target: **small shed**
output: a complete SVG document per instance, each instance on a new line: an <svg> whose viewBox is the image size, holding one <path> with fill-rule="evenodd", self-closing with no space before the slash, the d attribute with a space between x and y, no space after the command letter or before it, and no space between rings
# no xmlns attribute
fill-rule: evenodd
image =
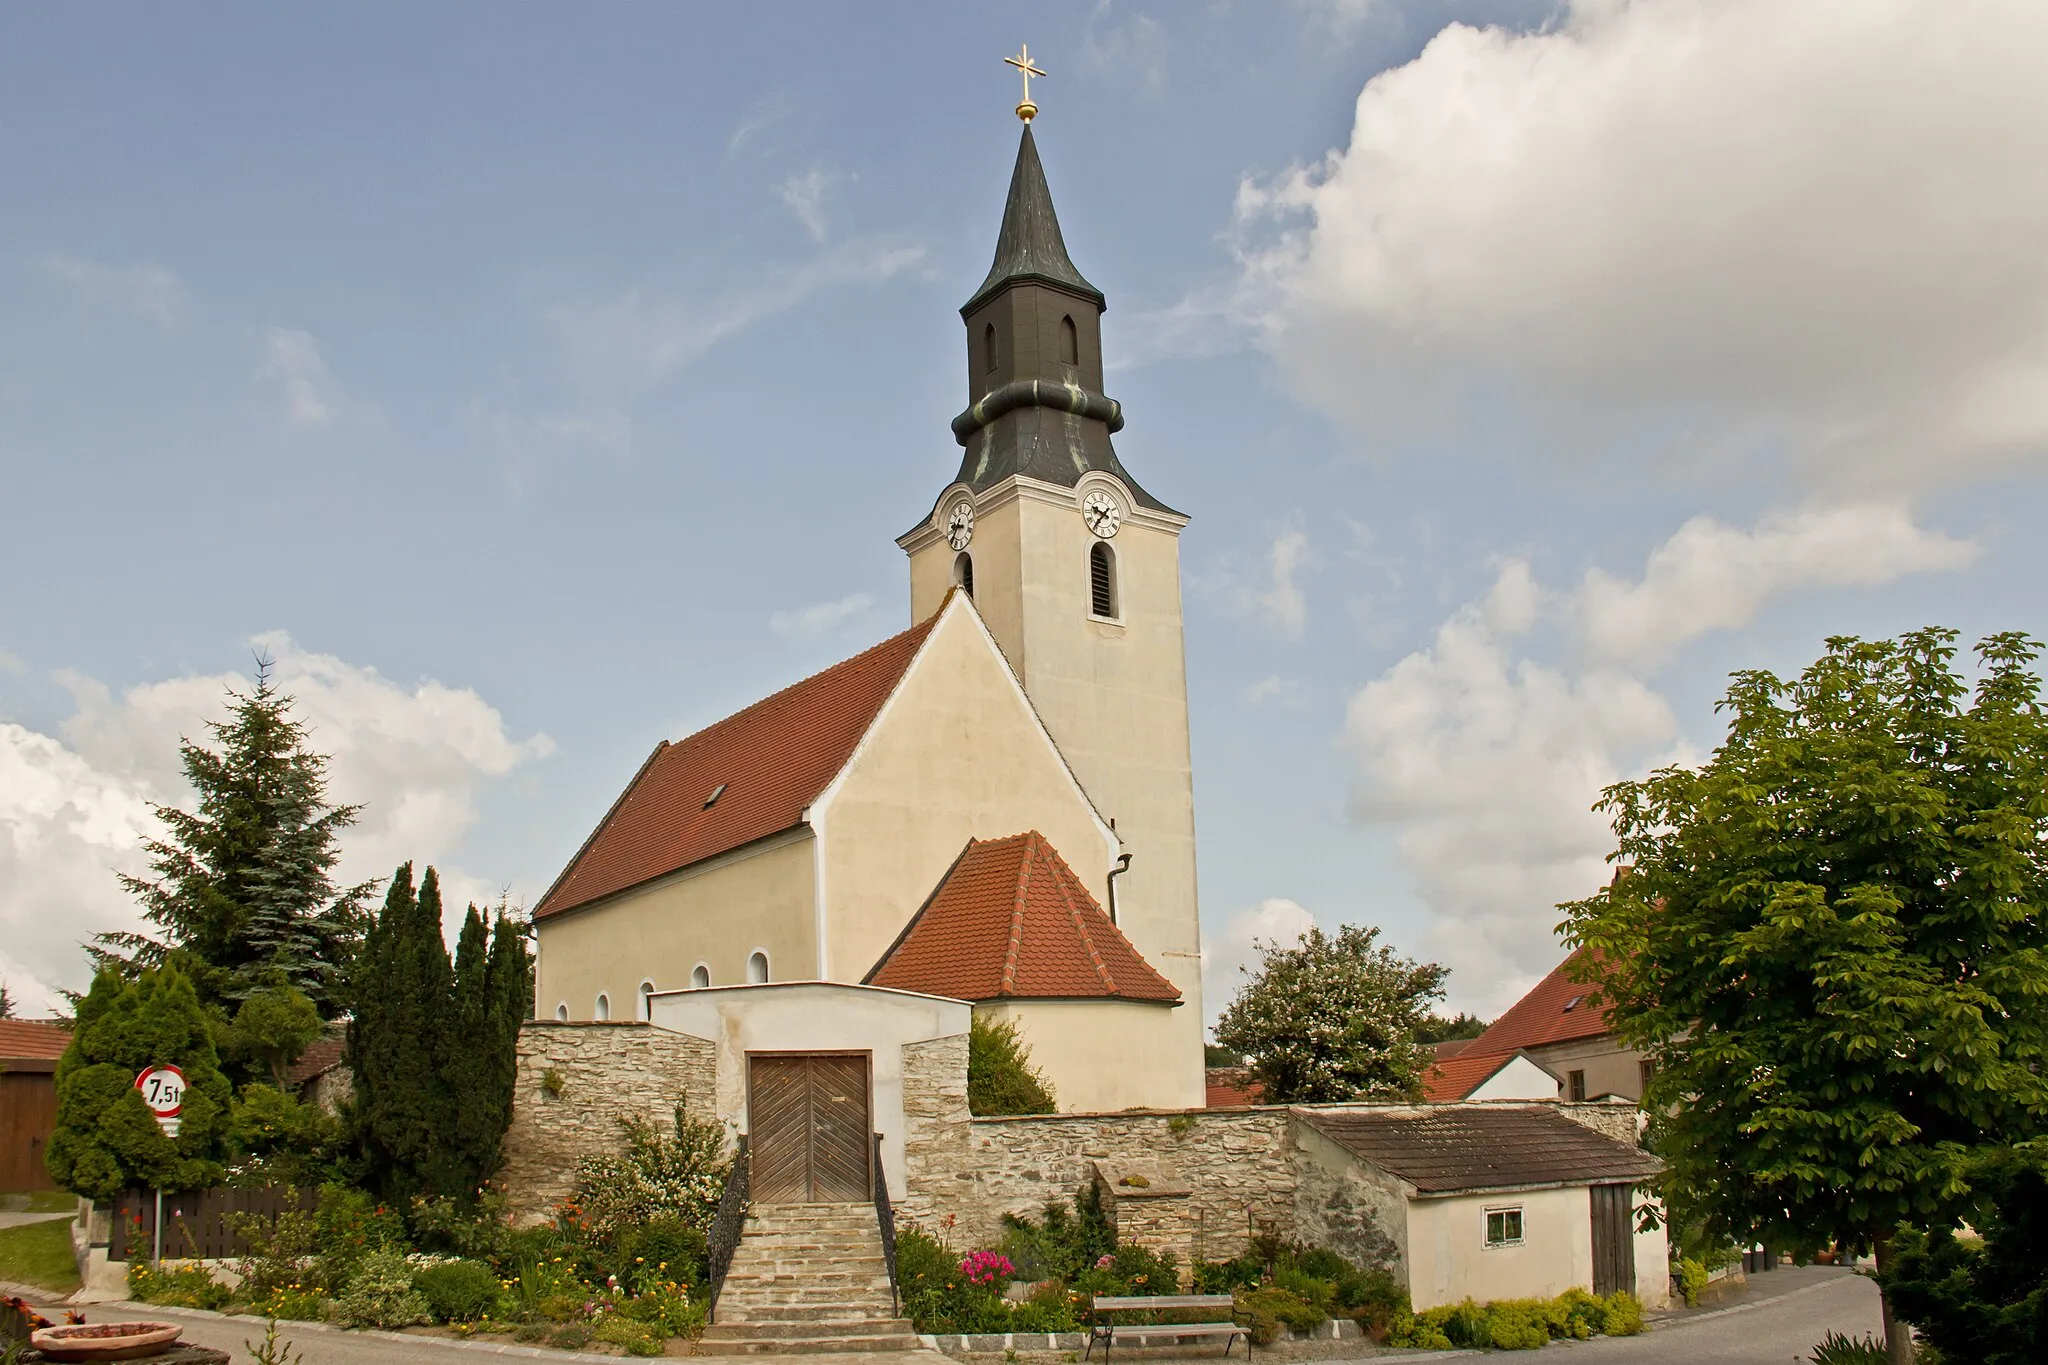
<svg viewBox="0 0 2048 1365"><path fill-rule="evenodd" d="M1663 1169L1651 1154L1568 1117L1554 1104L1467 1104L1334 1110L1301 1109L1297 1137L1307 1182L1327 1191L1323 1208L1366 1211L1397 1246L1400 1273L1418 1310L1463 1300L1552 1297L1575 1285L1601 1295L1629 1289L1649 1308L1668 1303L1667 1245L1664 1230L1636 1231L1637 1185Z"/></svg>
<svg viewBox="0 0 2048 1365"><path fill-rule="evenodd" d="M72 1039L68 1025L61 1021L0 1019L0 1191L13 1192L55 1188L44 1164L44 1155L55 1124L57 1104L53 1071Z"/></svg>

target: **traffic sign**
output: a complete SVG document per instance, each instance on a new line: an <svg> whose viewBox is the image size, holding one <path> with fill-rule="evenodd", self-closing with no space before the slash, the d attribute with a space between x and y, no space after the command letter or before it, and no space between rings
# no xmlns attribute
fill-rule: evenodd
<svg viewBox="0 0 2048 1365"><path fill-rule="evenodd" d="M135 1087L167 1136L176 1138L181 1124L180 1116L186 1083L182 1072L177 1066L160 1064L146 1068L136 1078Z"/></svg>

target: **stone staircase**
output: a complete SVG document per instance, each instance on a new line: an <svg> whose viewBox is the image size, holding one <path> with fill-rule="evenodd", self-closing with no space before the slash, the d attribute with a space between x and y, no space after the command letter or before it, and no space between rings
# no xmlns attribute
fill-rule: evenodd
<svg viewBox="0 0 2048 1365"><path fill-rule="evenodd" d="M893 1316L889 1278L873 1204L865 1203L756 1205L751 1212L713 1314L697 1348L702 1354L755 1354L912 1351L923 1349L908 1320Z"/></svg>

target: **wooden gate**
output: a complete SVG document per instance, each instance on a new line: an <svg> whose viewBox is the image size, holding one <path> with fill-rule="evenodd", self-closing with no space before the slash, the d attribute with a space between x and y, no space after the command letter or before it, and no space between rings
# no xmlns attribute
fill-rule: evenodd
<svg viewBox="0 0 2048 1365"><path fill-rule="evenodd" d="M44 1190L55 1186L44 1165L44 1154L55 1124L56 1104L53 1074L25 1070L0 1074L0 1191Z"/></svg>
<svg viewBox="0 0 2048 1365"><path fill-rule="evenodd" d="M1602 1297L1621 1290L1635 1291L1636 1285L1633 1249L1632 1213L1632 1187L1625 1184L1598 1184L1590 1187L1593 1276L1593 1293Z"/></svg>
<svg viewBox="0 0 2048 1365"><path fill-rule="evenodd" d="M760 1203L859 1202L871 1199L869 1091L869 1060L866 1054L758 1054L749 1056L749 1147L751 1196Z"/></svg>

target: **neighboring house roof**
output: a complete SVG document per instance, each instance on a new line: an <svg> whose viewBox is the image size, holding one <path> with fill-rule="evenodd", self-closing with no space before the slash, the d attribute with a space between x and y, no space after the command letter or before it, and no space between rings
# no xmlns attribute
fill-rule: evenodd
<svg viewBox="0 0 2048 1365"><path fill-rule="evenodd" d="M1112 998L1177 1003L1181 993L1140 956L1049 841L1033 831L994 840L970 840L958 859L863 983L972 1001L1006 998Z"/></svg>
<svg viewBox="0 0 2048 1365"><path fill-rule="evenodd" d="M1356 1156L1414 1186L1419 1193L1434 1194L1522 1186L1635 1182L1661 1171L1661 1163L1647 1152L1603 1135L1544 1106L1446 1106L1430 1110L1337 1111L1299 1110L1307 1124Z"/></svg>
<svg viewBox="0 0 2048 1365"><path fill-rule="evenodd" d="M1263 1087L1246 1067L1209 1067L1205 1074L1205 1105L1209 1108L1255 1105L1263 1103Z"/></svg>
<svg viewBox="0 0 2048 1365"><path fill-rule="evenodd" d="M1611 1032L1597 988L1574 979L1571 974L1579 963L1588 959L1589 949L1576 950L1500 1017L1467 1049L1467 1055L1498 1054L1603 1035Z"/></svg>
<svg viewBox="0 0 2048 1365"><path fill-rule="evenodd" d="M300 1086L340 1064L347 1043L344 1034L330 1032L309 1045L286 1071L286 1082L293 1087Z"/></svg>
<svg viewBox="0 0 2048 1365"><path fill-rule="evenodd" d="M1432 1044L1436 1060L1440 1062L1457 1056L1470 1049L1475 1039L1458 1039L1440 1041Z"/></svg>
<svg viewBox="0 0 2048 1365"><path fill-rule="evenodd" d="M677 742L660 744L536 908L536 919L566 911L802 823L804 811L844 768L943 612L943 608L916 626Z"/></svg>
<svg viewBox="0 0 2048 1365"><path fill-rule="evenodd" d="M1474 1056L1465 1055L1437 1061L1423 1076L1424 1098L1431 1103L1450 1103L1462 1100L1515 1060L1519 1052Z"/></svg>
<svg viewBox="0 0 2048 1365"><path fill-rule="evenodd" d="M70 1043L72 1035L68 1023L52 1020L0 1019L0 1060L55 1060L61 1058Z"/></svg>

